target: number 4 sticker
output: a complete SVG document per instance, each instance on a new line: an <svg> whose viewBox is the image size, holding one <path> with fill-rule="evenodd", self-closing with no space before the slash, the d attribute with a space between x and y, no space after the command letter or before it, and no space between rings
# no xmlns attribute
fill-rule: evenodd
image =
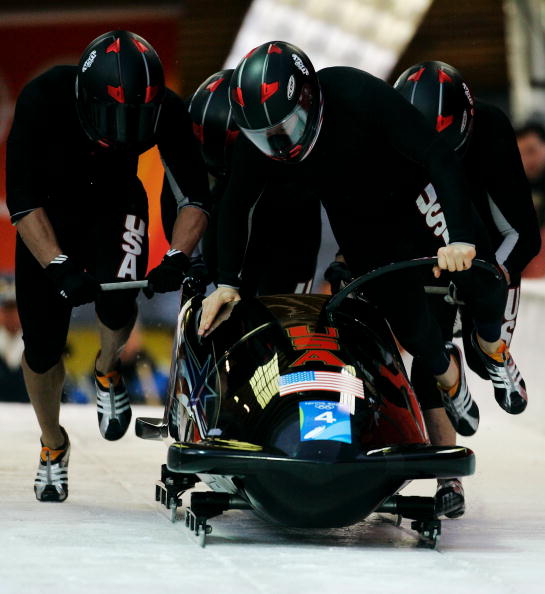
<svg viewBox="0 0 545 594"><path fill-rule="evenodd" d="M332 411L326 411L315 417L314 418L315 421L324 421L327 423L332 423L336 422L336 420L334 416Z"/></svg>
<svg viewBox="0 0 545 594"><path fill-rule="evenodd" d="M337 402L327 401L299 401L300 425L300 437L301 441L321 440L332 441L338 441L348 443L352 442L350 413L344 406Z"/></svg>

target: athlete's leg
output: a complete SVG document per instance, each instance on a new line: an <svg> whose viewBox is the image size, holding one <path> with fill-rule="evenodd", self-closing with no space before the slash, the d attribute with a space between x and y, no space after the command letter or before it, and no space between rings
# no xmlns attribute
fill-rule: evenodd
<svg viewBox="0 0 545 594"><path fill-rule="evenodd" d="M65 375L64 364L62 358L45 373L36 373L29 366L24 355L21 362L26 388L41 430L41 439L44 444L53 449L59 448L64 442L64 437L60 429L59 418L61 398Z"/></svg>
<svg viewBox="0 0 545 594"><path fill-rule="evenodd" d="M42 442L53 449L63 444L64 438L59 425L59 413L64 377L64 369L62 354L65 347L70 317L71 308L60 295L37 261L18 236L16 246L16 278L17 304L22 326L25 351L22 362L22 366L25 384L42 432Z"/></svg>
<svg viewBox="0 0 545 594"><path fill-rule="evenodd" d="M466 307L461 307L461 313L462 327L464 350L467 362L470 368L482 378L486 380L490 378L483 362L473 347L471 341L471 337L475 328L472 316ZM520 287L518 283L514 283L509 286L507 300L502 323L501 338L506 344L508 348L510 345L515 328L520 300Z"/></svg>
<svg viewBox="0 0 545 594"><path fill-rule="evenodd" d="M444 407L425 410L423 413L431 444L434 445L440 445L451 446L456 444L456 432L445 411Z"/></svg>
<svg viewBox="0 0 545 594"><path fill-rule="evenodd" d="M419 360L413 359L411 371L411 381L422 410L429 436L431 445L449 445L451 446L456 444L456 432L445 410L440 393L437 389L437 381L422 364Z"/></svg>
<svg viewBox="0 0 545 594"><path fill-rule="evenodd" d="M508 294L506 284L495 281L486 280L473 269L466 272L452 274L453 280L461 290L461 294L471 314L475 328L471 336L471 342L473 349L485 368L487 373L493 384L495 397L499 405L507 412L511 414L519 414L525 410L528 398L525 383L509 351L508 340L503 339L502 332L504 321L504 315L508 308ZM517 292L512 292L515 297Z"/></svg>
<svg viewBox="0 0 545 594"><path fill-rule="evenodd" d="M107 216L100 215L90 226L90 235L88 259L88 269L100 283L142 279L145 275L148 259L148 222L147 197L139 183L122 193L116 194L109 203ZM101 293L97 299L95 306L100 335L100 351L97 356L96 368L105 374L114 370L122 350L135 324L137 313L136 299L138 294L137 290L121 290Z"/></svg>
<svg viewBox="0 0 545 594"><path fill-rule="evenodd" d="M430 374L428 369L423 365L421 360L415 358L412 362L411 373L411 381L423 412L432 445L454 445L456 441L456 433L445 411L441 397L437 387L436 379ZM442 295L427 295L426 298L434 318L440 328L443 344L452 341L453 335L453 328L456 318L458 308L446 302ZM429 284L436 286L444 286L432 280Z"/></svg>
<svg viewBox="0 0 545 594"><path fill-rule="evenodd" d="M413 359L413 364L411 370L411 381L418 399L421 406L431 444L438 446L452 446L456 444L456 431L447 413L440 394L437 388L435 379L419 360ZM437 513L451 517L460 517L465 511L465 498L462 484L460 479L456 477L445 479L438 479L436 493L436 507ZM434 296L427 296L436 318L442 329L443 339L447 341L452 339L453 329L457 308L446 303L442 297Z"/></svg>
<svg viewBox="0 0 545 594"><path fill-rule="evenodd" d="M120 355L127 342L135 324L137 311L135 307L133 317L123 326L119 329L112 329L107 326L97 317L97 321L99 329L100 341L101 347L96 359L96 369L101 375L105 375L115 369L120 357Z"/></svg>
<svg viewBox="0 0 545 594"><path fill-rule="evenodd" d="M87 260L89 270L100 283L141 279L145 275L148 257L148 240L147 229L148 223L147 198L142 187L138 183L115 194L105 207L106 216L90 220ZM131 419L130 397L119 370L119 357L135 324L137 312L136 298L139 292L131 289L100 293L95 303L100 335L100 347L95 366L95 380L99 426L102 436L109 440L117 440L125 434Z"/></svg>

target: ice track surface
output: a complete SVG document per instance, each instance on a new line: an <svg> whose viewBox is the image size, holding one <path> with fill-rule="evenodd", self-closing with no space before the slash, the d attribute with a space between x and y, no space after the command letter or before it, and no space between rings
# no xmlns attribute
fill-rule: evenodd
<svg viewBox="0 0 545 594"><path fill-rule="evenodd" d="M266 524L250 512L232 511L211 521L214 530L204 550L184 530L184 522L172 524L154 501L154 484L166 455L164 443L138 440L131 429L123 440L111 443L100 438L94 406L64 405L61 418L71 437L70 496L64 504L36 502L32 486L39 453L39 432L30 405L0 404L0 594L22 594L38 592L159 593L227 594L300 593L437 594L444 591L496 594L545 592L545 435L527 427L521 418L507 416L495 403L488 384L473 381L473 390L481 409L481 426L476 436L459 440L476 451L478 474L465 480L468 511L463 519L443 521L443 533L438 551L419 548L407 519L399 529L375 515L354 527L324 531L286 529ZM431 495L436 487L432 481L411 484L404 492ZM134 415L161 416L161 409L135 408ZM530 398L540 398L544 395L535 389ZM525 414L532 414L531 404Z"/></svg>

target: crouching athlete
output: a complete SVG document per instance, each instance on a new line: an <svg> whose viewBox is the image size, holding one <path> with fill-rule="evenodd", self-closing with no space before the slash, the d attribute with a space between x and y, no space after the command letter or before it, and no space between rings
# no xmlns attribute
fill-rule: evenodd
<svg viewBox="0 0 545 594"><path fill-rule="evenodd" d="M312 284L321 237L320 201L314 196L305 194L306 188L291 184L274 183L274 179L264 190L250 213L248 224L251 229L240 273L241 294L245 296L308 292ZM191 96L188 107L194 131L210 176L212 204L210 222L203 240L203 255L211 280L217 282L219 215L221 201L229 182L233 144L240 132L233 119L228 92L233 70L222 70L208 77ZM162 194L163 214L174 211L171 186L164 183ZM167 220L165 228L170 226Z"/></svg>
<svg viewBox="0 0 545 594"><path fill-rule="evenodd" d="M414 64L399 77L394 87L419 110L460 157L471 186L471 198L494 252L494 259L504 272L509 286L507 298L502 301L503 315L498 317L493 336L500 339L496 352L489 352L479 341L472 315L466 305L461 308L462 329L465 357L471 369L492 382L496 401L509 414L519 414L526 409L527 395L523 379L518 371L508 350L515 327L520 294L521 272L540 249L540 234L529 186L524 173L514 131L508 119L498 108L474 98L460 73L450 65L437 61ZM432 445L451 445L456 443L456 431L470 411L449 397L441 399L433 378L419 359L413 359L411 380L422 406ZM422 255L434 252L448 241L448 228L434 188L430 183L416 199L412 213L422 247ZM451 518L464 513L464 495L461 482L456 478L438 482L439 507ZM429 295L429 301L440 324L444 341L452 341L457 309L439 295ZM451 277L457 300L464 302L469 300L456 274Z"/></svg>
<svg viewBox="0 0 545 594"><path fill-rule="evenodd" d="M519 300L520 273L539 249L540 241L538 225L517 147L514 132L506 116L494 106L474 100L468 86L456 69L446 63L435 61L420 63L409 68L400 76L394 87L419 110L460 157L471 185L471 197L481 231L477 238L477 251L481 254L494 250L487 258L496 262L503 270L509 285L508 297L500 300L503 316L496 315L496 322L489 331L501 339L497 352L489 354L480 346L471 313L465 305L462 309L463 331L465 357L470 367L483 378L493 381L495 397L502 408L512 414L518 414L526 408L527 396L521 375L511 371L514 366L508 348L514 331ZM412 363L411 380L422 407L432 445L451 445L456 443L456 431L466 435L476 423L476 406L466 406L449 394L437 390L436 381L419 358L414 358ZM450 239L444 214L433 185L429 183L411 204L411 211L405 215L414 229L420 255L425 256L436 251ZM467 271L450 275L450 293L446 300L440 295L428 295L430 305L440 325L444 341L451 344L458 307L451 305L453 299L471 301L473 295L465 293ZM439 509L449 517L460 517L465 511L464 491L460 480L455 477L438 481L437 500ZM351 275L339 254L336 260L325 273L337 290L340 282L349 280ZM428 283L448 288L448 279L443 275L435 283L428 279Z"/></svg>
<svg viewBox="0 0 545 594"><path fill-rule="evenodd" d="M17 226L16 263L17 301L23 329L25 347L23 368L26 386L41 429L42 450L34 489L40 501L63 501L68 495L67 473L70 449L68 434L58 421L64 374L62 358L73 307L94 301L101 342L95 365L98 422L102 436L110 441L123 437L131 420L129 396L119 370L119 355L135 323L137 290L100 293L98 283L140 279L146 274L148 251L148 207L146 193L137 176L138 156L156 144L180 199L170 248L160 264L148 273L149 293L179 290L189 263L188 257L206 228L208 187L205 172L182 100L165 86L162 67L156 52L146 40L128 31L113 31L96 38L84 52L78 66L56 66L28 83L20 94L7 146L7 199L12 221Z"/></svg>

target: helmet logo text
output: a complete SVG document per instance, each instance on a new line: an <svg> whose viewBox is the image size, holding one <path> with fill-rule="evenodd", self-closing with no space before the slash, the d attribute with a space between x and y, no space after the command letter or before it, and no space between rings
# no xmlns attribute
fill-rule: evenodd
<svg viewBox="0 0 545 594"><path fill-rule="evenodd" d="M462 120L460 131L461 132L463 133L466 127L467 121L467 110L464 110Z"/></svg>
<svg viewBox="0 0 545 594"><path fill-rule="evenodd" d="M293 96L295 88L295 80L294 75L291 75L288 81L287 90L287 96L288 100L291 100Z"/></svg>
<svg viewBox="0 0 545 594"><path fill-rule="evenodd" d="M464 92L471 106L475 105L474 104L473 96L472 96L471 92L465 82L462 82L462 86L464 90Z"/></svg>
<svg viewBox="0 0 545 594"><path fill-rule="evenodd" d="M82 72L84 72L89 68L91 67L95 59L97 54L96 50L92 50L88 57L84 63L82 68Z"/></svg>
<svg viewBox="0 0 545 594"><path fill-rule="evenodd" d="M292 53L292 57L294 61L295 65L301 72L307 76L309 76L309 71L305 66L301 58L295 54Z"/></svg>

